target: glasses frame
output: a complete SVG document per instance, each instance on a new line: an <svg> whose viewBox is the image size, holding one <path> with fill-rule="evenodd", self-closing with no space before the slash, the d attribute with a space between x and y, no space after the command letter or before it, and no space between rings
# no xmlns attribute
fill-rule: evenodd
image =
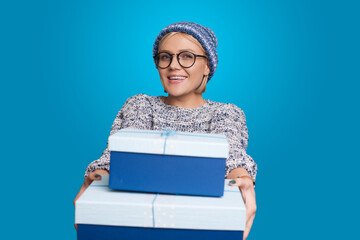
<svg viewBox="0 0 360 240"><path fill-rule="evenodd" d="M160 52L154 56L153 55L154 61L155 63L157 68L165 69L169 67L171 65L173 58L174 55L176 55L177 60L180 66L184 68L189 68L193 66L195 64L197 56L198 57L202 57L207 59L207 56L203 55L199 55L191 52L189 51L181 51L181 52L173 54L166 52ZM179 55L186 52L192 54L194 57L194 61L192 65L187 67L183 66L180 62ZM160 67L158 63L157 64L156 59L161 53L165 53L169 55L170 55L170 61L168 66L164 67Z"/></svg>

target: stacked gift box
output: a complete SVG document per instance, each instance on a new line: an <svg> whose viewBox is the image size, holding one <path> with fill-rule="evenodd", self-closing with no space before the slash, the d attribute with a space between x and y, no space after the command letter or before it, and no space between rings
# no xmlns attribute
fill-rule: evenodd
<svg viewBox="0 0 360 240"><path fill-rule="evenodd" d="M185 239L217 239L229 237L235 237L241 240L245 225L245 206L238 188L229 186L228 179L224 181L225 169L225 162L228 155L228 144L225 136L216 134L183 133L172 131L162 131L123 129L109 137L110 163L110 176L102 176L102 181L94 181L76 202L75 215L75 221L78 225L78 239Z"/></svg>

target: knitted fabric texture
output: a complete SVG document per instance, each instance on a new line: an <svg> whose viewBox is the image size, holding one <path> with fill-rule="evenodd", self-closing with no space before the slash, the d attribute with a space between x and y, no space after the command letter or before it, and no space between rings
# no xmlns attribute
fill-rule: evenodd
<svg viewBox="0 0 360 240"><path fill-rule="evenodd" d="M225 178L232 169L239 167L245 168L253 180L255 180L257 171L257 165L251 157L246 152L248 141L248 133L245 116L244 112L234 104L221 103L208 100L205 104L200 107L193 109L178 107L165 104L160 97L138 94L129 98L116 116L111 128L110 136L121 129L126 128L153 130L161 131L165 128L169 130L175 130L179 132L202 133L225 134L229 143L229 156L226 161ZM105 150L100 158L92 162L87 168L85 173L85 177L91 172L97 169L110 169L110 153L107 145Z"/></svg>
<svg viewBox="0 0 360 240"><path fill-rule="evenodd" d="M164 36L168 33L173 32L181 32L186 33L192 36L197 39L204 49L206 54L208 58L210 71L208 78L208 82L212 77L216 70L218 62L218 57L216 49L218 44L216 36L212 30L206 27L196 23L183 21L184 22L180 22L174 23L166 27L161 31L157 37L153 46L153 57L158 53L158 47L159 43Z"/></svg>

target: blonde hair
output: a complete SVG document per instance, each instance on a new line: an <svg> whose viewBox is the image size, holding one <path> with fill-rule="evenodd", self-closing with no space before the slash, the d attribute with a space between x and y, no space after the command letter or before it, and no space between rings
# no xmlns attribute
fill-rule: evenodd
<svg viewBox="0 0 360 240"><path fill-rule="evenodd" d="M160 41L158 45L158 49L160 49L165 42L170 38L175 35L178 34L185 37L189 40L193 42L195 44L207 55L203 47L199 42L199 41L192 36L186 33L180 32L169 32L171 33L167 33ZM208 75L204 75L204 76L201 83L197 89L195 89L195 92L200 94L205 92L206 88L207 81L208 79Z"/></svg>

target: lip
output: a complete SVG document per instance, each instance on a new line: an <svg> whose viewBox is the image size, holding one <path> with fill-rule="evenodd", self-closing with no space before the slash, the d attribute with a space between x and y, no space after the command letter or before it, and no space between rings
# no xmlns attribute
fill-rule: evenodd
<svg viewBox="0 0 360 240"><path fill-rule="evenodd" d="M171 74L173 75L169 75L168 78L169 82L172 83L177 84L182 82L186 80L187 78L188 77L183 75ZM170 77L185 77L185 79L181 79L171 80Z"/></svg>
<svg viewBox="0 0 360 240"><path fill-rule="evenodd" d="M169 75L168 78L173 77L183 77L187 78L188 77L184 75L172 74L173 75Z"/></svg>

